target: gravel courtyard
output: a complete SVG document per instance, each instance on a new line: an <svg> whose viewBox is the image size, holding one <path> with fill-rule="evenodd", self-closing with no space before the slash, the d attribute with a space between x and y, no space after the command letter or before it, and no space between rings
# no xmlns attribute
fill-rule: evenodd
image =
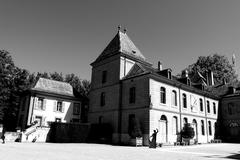
<svg viewBox="0 0 240 160"><path fill-rule="evenodd" d="M159 148L155 149L151 149L147 147L136 147L116 146L96 144L64 144L42 143L7 143L5 144L0 144L0 159L3 160L72 160L70 159L79 160L173 160L198 160L207 159L211 160L228 159L240 159L240 144L228 144L224 143L220 144L205 144L194 146L172 146Z"/></svg>

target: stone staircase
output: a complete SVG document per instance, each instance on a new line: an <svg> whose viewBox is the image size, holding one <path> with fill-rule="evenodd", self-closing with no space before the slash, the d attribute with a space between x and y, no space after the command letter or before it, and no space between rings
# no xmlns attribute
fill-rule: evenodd
<svg viewBox="0 0 240 160"><path fill-rule="evenodd" d="M30 127L27 130L22 133L21 142L45 142L49 139L46 138L48 138L48 134L50 129L49 127L45 127L34 125Z"/></svg>

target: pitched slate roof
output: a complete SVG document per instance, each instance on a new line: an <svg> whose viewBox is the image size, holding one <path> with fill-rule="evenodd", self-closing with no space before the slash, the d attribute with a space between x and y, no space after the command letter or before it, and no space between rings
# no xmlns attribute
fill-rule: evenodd
<svg viewBox="0 0 240 160"><path fill-rule="evenodd" d="M146 59L140 51L131 40L126 33L126 32L124 33L119 30L116 35L107 46L99 56L96 60L95 62L96 62L111 56L120 52L127 55L138 59L143 60L145 61Z"/></svg>
<svg viewBox="0 0 240 160"><path fill-rule="evenodd" d="M44 78L39 78L39 79L35 85L31 90L42 91L50 93L54 93L62 95L74 96L73 92L73 88L69 83L57 81Z"/></svg>
<svg viewBox="0 0 240 160"><path fill-rule="evenodd" d="M202 94L206 94L213 97L214 98L218 98L218 94L213 93L213 91L208 89L203 90L197 89L199 88L194 87L195 83L191 83L193 84L190 86L181 82L178 77L174 76L170 79L160 74L158 69L151 67L153 66L148 66L143 64L137 63L135 63L131 70L129 72L124 78L123 80L128 79L135 78L133 77L141 76L146 74L150 74L155 76L167 82L178 84L181 84L181 86L184 86L192 91L194 90Z"/></svg>

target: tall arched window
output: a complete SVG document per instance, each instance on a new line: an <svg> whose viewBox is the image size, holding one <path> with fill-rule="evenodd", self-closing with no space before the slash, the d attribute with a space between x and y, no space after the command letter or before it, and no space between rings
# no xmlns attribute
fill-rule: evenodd
<svg viewBox="0 0 240 160"><path fill-rule="evenodd" d="M135 103L136 99L136 88L135 87L131 87L129 90L129 103L132 103L130 104Z"/></svg>
<svg viewBox="0 0 240 160"><path fill-rule="evenodd" d="M172 127L173 129L173 135L176 135L178 132L178 120L176 116L174 116L173 119Z"/></svg>
<svg viewBox="0 0 240 160"><path fill-rule="evenodd" d="M233 114L233 103L228 103L228 114L231 115Z"/></svg>
<svg viewBox="0 0 240 160"><path fill-rule="evenodd" d="M174 89L172 92L172 105L177 106L177 93Z"/></svg>
<svg viewBox="0 0 240 160"><path fill-rule="evenodd" d="M166 102L166 89L163 87L161 87L160 90L160 102L165 104Z"/></svg>
<svg viewBox="0 0 240 160"><path fill-rule="evenodd" d="M186 118L187 117L183 118L183 124L187 124L188 123L188 119Z"/></svg>
<svg viewBox="0 0 240 160"><path fill-rule="evenodd" d="M187 108L187 97L185 93L182 94L183 108Z"/></svg>
<svg viewBox="0 0 240 160"><path fill-rule="evenodd" d="M205 121L201 120L201 129L202 135L205 135L204 122Z"/></svg>
<svg viewBox="0 0 240 160"><path fill-rule="evenodd" d="M212 130L211 121L208 121L209 134L210 135L212 135Z"/></svg>
<svg viewBox="0 0 240 160"><path fill-rule="evenodd" d="M213 102L213 111L215 115L216 113L216 104L217 103Z"/></svg>
<svg viewBox="0 0 240 160"><path fill-rule="evenodd" d="M207 112L210 113L210 104L208 100L207 103Z"/></svg>
<svg viewBox="0 0 240 160"><path fill-rule="evenodd" d="M105 92L102 92L101 95L100 101L100 105L103 106L105 105Z"/></svg>
<svg viewBox="0 0 240 160"><path fill-rule="evenodd" d="M103 123L103 116L99 116L98 123L101 124Z"/></svg>

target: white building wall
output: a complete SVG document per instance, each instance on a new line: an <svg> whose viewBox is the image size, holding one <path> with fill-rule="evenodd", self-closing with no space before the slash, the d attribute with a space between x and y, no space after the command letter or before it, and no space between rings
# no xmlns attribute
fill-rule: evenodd
<svg viewBox="0 0 240 160"><path fill-rule="evenodd" d="M60 118L61 120L61 122L70 122L73 118L75 119L79 119L80 122L81 108L81 102L79 101L70 100L61 98L57 98L55 99L52 97L44 96L40 95L35 97L31 96L31 97L28 115L28 124L26 125L29 125L35 121L36 120L36 116L38 116L42 117L42 126L48 126L48 122L53 122L57 119L55 118ZM40 109L37 107L36 107L38 100L39 97L43 98L44 100L45 109ZM73 109L74 103L80 103L80 114L75 115L74 113L73 115ZM58 111L55 110L58 101L62 102L63 110L62 112Z"/></svg>
<svg viewBox="0 0 240 160"><path fill-rule="evenodd" d="M153 134L153 130L157 128L161 131L160 123L161 115L165 115L167 119L167 142L172 143L176 142L177 136L172 132L173 128L173 117L176 116L178 120L178 131L180 131L183 126L183 119L187 117L188 123L192 123L194 119L197 123L197 138L196 138L199 143L205 143L209 142L214 138L215 130L214 125L217 120L218 108L218 100L210 99L212 98L207 98L201 95L184 90L177 87L173 86L151 79L149 81L149 92L151 96L151 104L152 104L150 112L150 126L149 135ZM160 88L163 87L166 89L166 103L162 104L160 101ZM177 106L172 105L172 92L174 89L177 93ZM187 108L183 108L183 103L182 99L183 97L183 93L186 94L187 100ZM210 113L207 114L206 105L207 99L210 104ZM212 121L211 122L212 135L209 135L208 121ZM204 127L205 135L202 135L201 120L205 121L204 122ZM200 97L203 101L203 111L200 110L200 106L199 101ZM216 114L213 113L213 101L216 105ZM162 136L160 132L157 136ZM161 140L157 137L157 141Z"/></svg>
<svg viewBox="0 0 240 160"><path fill-rule="evenodd" d="M120 63L120 79L121 79L128 74L131 69L135 63L135 62L129 59L122 57L121 56Z"/></svg>

